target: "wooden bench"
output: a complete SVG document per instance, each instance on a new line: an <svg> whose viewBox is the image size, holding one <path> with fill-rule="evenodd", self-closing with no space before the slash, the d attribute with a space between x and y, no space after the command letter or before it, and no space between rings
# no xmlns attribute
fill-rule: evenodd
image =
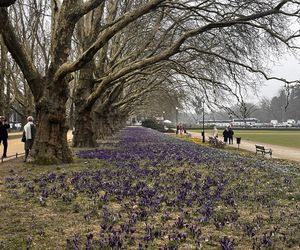
<svg viewBox="0 0 300 250"><path fill-rule="evenodd" d="M219 140L218 139L213 137L209 137L209 141L208 139L209 144L217 148L224 148L225 144L223 141Z"/></svg>
<svg viewBox="0 0 300 250"><path fill-rule="evenodd" d="M265 154L269 154L271 159L272 155L272 149L268 149L261 145L255 145L256 149L256 156L258 152L259 153L262 153L263 156L265 156Z"/></svg>

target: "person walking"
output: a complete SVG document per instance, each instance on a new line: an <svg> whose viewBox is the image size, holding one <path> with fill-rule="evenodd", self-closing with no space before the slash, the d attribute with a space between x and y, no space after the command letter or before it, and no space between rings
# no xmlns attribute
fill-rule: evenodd
<svg viewBox="0 0 300 250"><path fill-rule="evenodd" d="M226 127L224 131L223 130L224 143L227 144L229 136L229 131L227 127Z"/></svg>
<svg viewBox="0 0 300 250"><path fill-rule="evenodd" d="M23 133L25 136L24 146L25 150L25 157L24 162L26 162L30 151L32 148L34 140L36 129L35 125L33 122L34 120L32 116L30 116L27 118L27 122L25 126L24 125L24 129Z"/></svg>
<svg viewBox="0 0 300 250"><path fill-rule="evenodd" d="M234 132L231 127L230 125L228 128L228 136L229 144L233 144L233 138Z"/></svg>
<svg viewBox="0 0 300 250"><path fill-rule="evenodd" d="M4 116L0 116L0 145L3 141L3 144L4 148L2 158L6 158L7 156L8 140L8 134L7 129L11 128L5 117Z"/></svg>

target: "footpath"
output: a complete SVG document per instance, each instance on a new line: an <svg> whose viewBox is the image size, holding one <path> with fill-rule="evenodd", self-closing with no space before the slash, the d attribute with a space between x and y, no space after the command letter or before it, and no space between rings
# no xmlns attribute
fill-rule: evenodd
<svg viewBox="0 0 300 250"><path fill-rule="evenodd" d="M17 132L15 133L9 133L8 142L8 147L7 154L8 158L4 158L3 161L7 161L13 159L15 159L17 155L18 158L21 157L23 158L25 152L24 147L24 143L22 142L21 141L22 132ZM72 140L72 131L68 131L67 137L69 142L70 141ZM1 144L0 147L0 157L2 156L3 152L3 144ZM0 165L1 163L1 157L0 159Z"/></svg>
<svg viewBox="0 0 300 250"><path fill-rule="evenodd" d="M272 158L285 159L300 162L300 149L289 147L280 146L271 144L258 142L254 141L245 140L244 141L242 137L239 147L239 148L245 150L256 153L255 145L262 145L266 147L264 148L271 148L272 150ZM201 133L187 131L191 134L192 137L202 139ZM234 144L227 145L233 147L238 148L238 146L236 143L236 138L234 138ZM206 141L208 141L208 137L205 137ZM269 157L269 154L264 157Z"/></svg>

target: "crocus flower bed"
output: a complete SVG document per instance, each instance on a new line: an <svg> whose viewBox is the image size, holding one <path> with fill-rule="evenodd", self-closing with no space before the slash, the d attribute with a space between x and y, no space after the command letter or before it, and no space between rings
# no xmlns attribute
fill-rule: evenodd
<svg viewBox="0 0 300 250"><path fill-rule="evenodd" d="M0 188L3 194L0 198L0 210L2 217L0 227L0 248L9 249L115 249L282 249L299 247L300 172L296 165L272 161L254 157L245 157L225 151L201 146L171 137L149 129L141 128L127 128L110 140L100 143L97 149L78 152L78 163L49 171L39 167L24 175L24 171L19 173L14 171L2 178Z"/></svg>

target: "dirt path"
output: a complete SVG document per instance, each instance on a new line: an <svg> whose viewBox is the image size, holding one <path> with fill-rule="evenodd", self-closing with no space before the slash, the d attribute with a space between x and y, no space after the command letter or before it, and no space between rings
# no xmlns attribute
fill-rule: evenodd
<svg viewBox="0 0 300 250"><path fill-rule="evenodd" d="M25 143L21 142L21 138L22 132L17 132L19 133L9 133L8 143L8 147L7 154L8 158L4 158L3 161L7 161L16 158L16 154L18 157L23 156L24 156L24 144ZM68 132L67 136L69 142L70 141L72 140L72 131L68 131ZM3 152L3 146L1 143L0 148L0 157L2 156ZM1 162L1 157L0 159L0 164ZM15 137L20 136L17 138ZM12 139L9 138L12 137Z"/></svg>
<svg viewBox="0 0 300 250"><path fill-rule="evenodd" d="M273 153L272 156L274 158L291 160L295 161L300 162L300 149L275 145L271 144L264 143L246 140L243 140L243 137L239 148L242 149L253 152L255 152L255 144L262 145L266 147L267 148L271 148ZM202 138L201 133L193 132L188 132L194 137L198 138ZM239 146L236 144L236 140L234 137L234 144L233 144L229 146L237 148ZM206 140L208 140L208 136L207 135ZM265 156L268 157L268 155Z"/></svg>

